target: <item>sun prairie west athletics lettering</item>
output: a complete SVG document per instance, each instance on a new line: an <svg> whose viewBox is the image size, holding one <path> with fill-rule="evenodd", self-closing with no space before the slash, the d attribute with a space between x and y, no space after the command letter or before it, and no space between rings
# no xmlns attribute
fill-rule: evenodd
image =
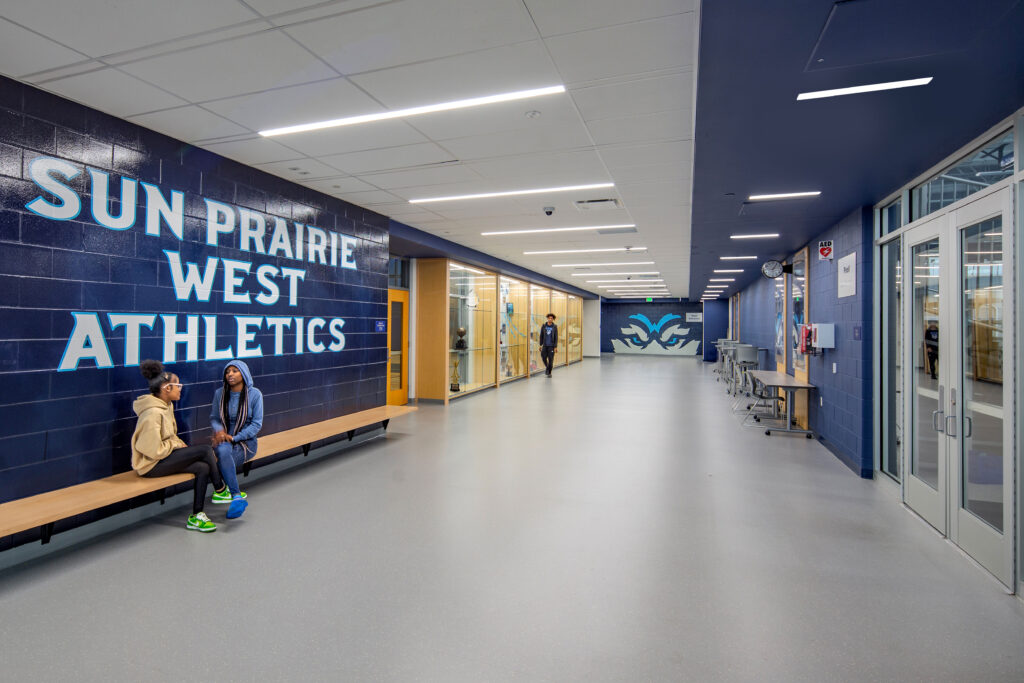
<svg viewBox="0 0 1024 683"><path fill-rule="evenodd" d="M205 246L215 248L229 236L238 251L251 253L253 261L209 256L202 262L184 261L180 251L163 249L177 300L217 304L217 310L238 306L240 311L249 311L253 303L272 307L285 300L288 307L298 307L299 289L307 274L305 263L344 269L357 269L354 237L202 197L205 207ZM162 332L164 362L191 362L274 355L337 352L345 348L344 319L285 315L180 315L176 313L106 313L73 311L74 326L57 367L61 372L87 367L110 368L114 363L108 342L115 335L124 341L124 365L139 364L141 328ZM29 163L29 176L43 192L24 206L31 212L54 221L75 220L87 207L96 226L115 231L138 229L153 239L169 233L180 241L184 240L186 194L178 190L163 191L159 186L122 176L119 191L112 193L108 173L87 166L88 208L70 182L83 172L82 167L59 159L40 156ZM295 268L278 265L282 260L295 261ZM257 344L256 337L262 333L266 341ZM225 335L226 329L233 325L233 334ZM117 216L111 210L119 205Z"/></svg>

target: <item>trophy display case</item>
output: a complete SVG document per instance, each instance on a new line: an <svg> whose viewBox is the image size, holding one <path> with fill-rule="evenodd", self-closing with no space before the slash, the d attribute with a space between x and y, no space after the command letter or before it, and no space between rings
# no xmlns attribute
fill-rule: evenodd
<svg viewBox="0 0 1024 683"><path fill-rule="evenodd" d="M448 307L449 347L449 393L454 394L473 391L496 384L496 311L497 295L496 274L450 261L449 266L449 303Z"/></svg>
<svg viewBox="0 0 1024 683"><path fill-rule="evenodd" d="M529 345L529 294L530 286L526 283L502 276L499 279L499 344L498 377L499 381L506 381L527 376Z"/></svg>

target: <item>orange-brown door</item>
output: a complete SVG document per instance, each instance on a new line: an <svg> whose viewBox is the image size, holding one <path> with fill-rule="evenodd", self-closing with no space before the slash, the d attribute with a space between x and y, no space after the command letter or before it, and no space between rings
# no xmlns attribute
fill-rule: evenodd
<svg viewBox="0 0 1024 683"><path fill-rule="evenodd" d="M409 294L408 290L388 289L388 329L387 334L389 355L388 368L388 381L387 404L392 405L405 405L408 401L408 318Z"/></svg>

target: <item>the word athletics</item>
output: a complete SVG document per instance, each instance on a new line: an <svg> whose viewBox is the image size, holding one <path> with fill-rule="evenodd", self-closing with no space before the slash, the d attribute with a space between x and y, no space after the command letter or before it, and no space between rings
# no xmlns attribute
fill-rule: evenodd
<svg viewBox="0 0 1024 683"><path fill-rule="evenodd" d="M123 328L124 366L139 364L143 328L153 330L159 318L163 339L164 363L258 357L267 354L340 352L345 347L344 318L234 315L235 343L218 349L218 315L107 313L105 327L99 312L72 312L75 324L57 368L62 371L77 370L82 363L90 360L95 367L106 368L115 365L106 339ZM227 235L237 233L237 249L256 255L355 270L357 238L204 198L206 209L205 244L216 249ZM164 250L177 301L211 302L218 271L221 275L221 297L225 304L273 306L286 296L288 306L299 307L299 285L307 274L303 268L210 256L202 263L182 261L180 251ZM177 190L163 191L159 186L122 176L118 195L112 197L108 172L86 166L89 179L88 207L95 225L118 232L140 227L148 237L159 237L163 227L180 241L184 240L185 193ZM26 209L42 217L58 221L74 220L83 213L83 199L69 183L83 171L79 166L60 159L40 156L29 163L29 177L44 193L25 204ZM254 341L259 333L273 334L273 351ZM139 216L140 197L144 198L144 216ZM112 198L119 206L119 214L112 213ZM204 343L199 343L201 317Z"/></svg>

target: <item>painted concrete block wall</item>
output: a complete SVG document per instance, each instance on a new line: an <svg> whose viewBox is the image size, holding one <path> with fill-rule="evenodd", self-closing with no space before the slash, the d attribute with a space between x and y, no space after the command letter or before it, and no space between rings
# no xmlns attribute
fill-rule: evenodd
<svg viewBox="0 0 1024 683"><path fill-rule="evenodd" d="M583 299L583 357L599 357L601 352L601 301L597 299Z"/></svg>
<svg viewBox="0 0 1024 683"><path fill-rule="evenodd" d="M823 443L855 472L869 479L873 472L871 404L872 400L872 257L872 213L869 206L854 212L811 242L809 269L808 321L812 323L835 323L836 348L808 358L809 381L817 387L818 397L809 402L810 424ZM852 253L856 254L856 295L838 299L838 260ZM833 240L835 260L818 260L816 249L819 240Z"/></svg>
<svg viewBox="0 0 1024 683"><path fill-rule="evenodd" d="M601 351L607 353L636 353L660 355L702 355L703 322L685 322L686 314L702 313L702 305L698 302L645 303L604 301L601 305Z"/></svg>
<svg viewBox="0 0 1024 683"><path fill-rule="evenodd" d="M759 353L761 369L775 370L775 290L777 281L761 277L740 293L740 341L766 350Z"/></svg>
<svg viewBox="0 0 1024 683"><path fill-rule="evenodd" d="M724 300L712 300L703 304L704 321L703 330L704 341L703 350L703 359L708 362L716 362L718 357L718 351L714 344L715 340L727 337L728 327L728 302Z"/></svg>
<svg viewBox="0 0 1024 683"><path fill-rule="evenodd" d="M209 436L209 404L226 362L206 359L210 350L237 349L237 315L261 318L246 346L260 351L246 358L265 397L264 434L386 403L386 334L375 332L375 321L386 319L388 232L384 217L22 84L0 77L0 381L0 503L129 470L129 441L135 422L130 403L146 389L137 365L139 359L163 357L167 318L184 331L194 321L198 328L196 360L167 363L186 385L178 409L179 428L186 441L202 444ZM286 257L281 249L269 255L270 231L279 218L297 241L297 224L306 225L304 248L320 245L309 226L321 229L325 239L353 238L355 269L327 263L327 250L313 262ZM304 271L304 279L295 279L293 306L286 281L278 277L279 297L267 305L226 302L224 259L252 264L250 273L237 270L236 294L266 292L254 274L263 265ZM208 245L209 206L205 200L222 203L238 215L262 216L268 226L264 244L269 253L259 253L256 238L242 246L238 230L217 235L217 246ZM32 179L33 162L68 164L74 177L51 171L48 177L81 199L83 209L73 219L57 220L25 208L39 197L52 208L63 201ZM98 324L110 352L110 368L98 357L84 357L67 371L59 371L81 319ZM171 204L174 190L183 193L181 239L164 220L150 235L146 229L147 191L142 183L149 183ZM215 258L217 270L208 301L200 300L195 291L182 301L169 251L203 271ZM122 191L138 180L134 223L117 230L100 224L104 206L111 216L122 216ZM114 328L108 317L110 313L143 315L153 327L140 326L138 345L132 344L125 326ZM297 342L298 322L282 328L280 356L274 331L266 321L271 317L303 318L304 342ZM342 319L342 349L324 326L307 325L313 318ZM92 193L103 196L96 179L108 179L110 201L98 203L99 219L90 208ZM192 355L187 344L178 344L174 356ZM216 335L205 335L208 319L216 322Z"/></svg>

